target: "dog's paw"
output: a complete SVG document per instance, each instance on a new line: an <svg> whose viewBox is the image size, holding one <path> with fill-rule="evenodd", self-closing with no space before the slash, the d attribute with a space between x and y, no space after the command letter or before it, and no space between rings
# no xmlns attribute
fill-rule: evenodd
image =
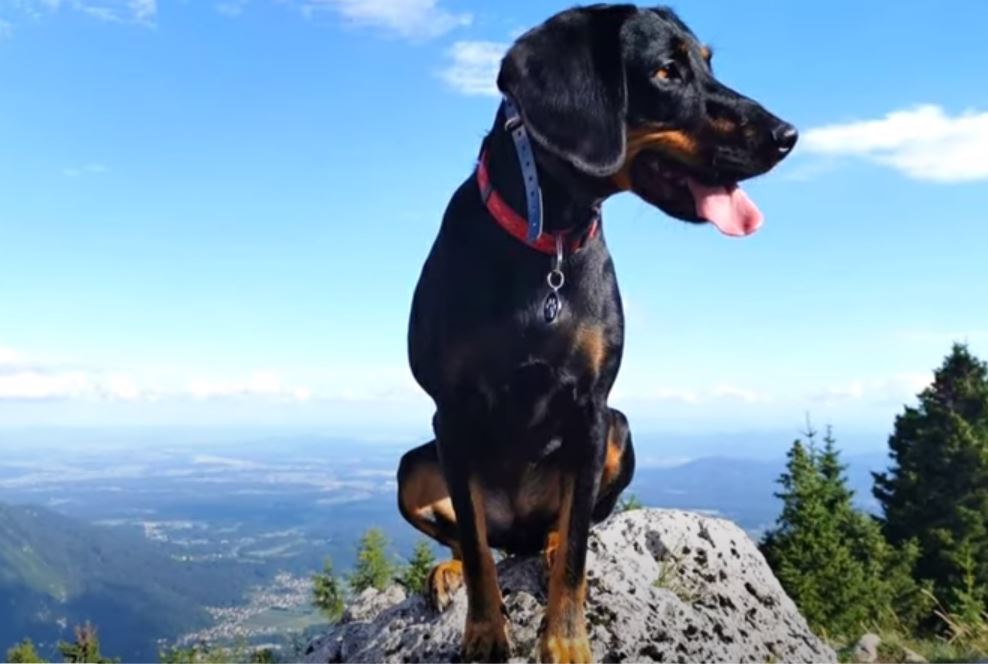
<svg viewBox="0 0 988 664"><path fill-rule="evenodd" d="M439 563L432 569L427 580L427 593L431 604L437 611L442 612L448 607L454 594L463 585L463 567L460 560L448 560Z"/></svg>
<svg viewBox="0 0 988 664"><path fill-rule="evenodd" d="M584 630L582 634L574 636L565 636L557 634L543 634L540 645L540 659L542 663L563 664L592 663L592 655L589 640Z"/></svg>
<svg viewBox="0 0 988 664"><path fill-rule="evenodd" d="M494 617L486 620L475 620L468 617L464 634L462 657L463 662L506 662L510 655L511 645L507 630L507 624L502 611Z"/></svg>

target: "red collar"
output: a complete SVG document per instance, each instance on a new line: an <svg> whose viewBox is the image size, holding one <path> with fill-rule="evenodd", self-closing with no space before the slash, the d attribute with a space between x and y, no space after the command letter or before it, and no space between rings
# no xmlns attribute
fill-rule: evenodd
<svg viewBox="0 0 988 664"><path fill-rule="evenodd" d="M478 162L476 176L479 187L487 209L498 225L519 241L545 254L556 255L557 236L561 236L569 253L576 253L598 234L600 225L599 217L595 218L586 233L577 233L571 238L567 238L574 231L562 231L558 233L543 232L533 243L527 241L528 227L527 221L510 207L492 186L487 165L487 153L485 149Z"/></svg>

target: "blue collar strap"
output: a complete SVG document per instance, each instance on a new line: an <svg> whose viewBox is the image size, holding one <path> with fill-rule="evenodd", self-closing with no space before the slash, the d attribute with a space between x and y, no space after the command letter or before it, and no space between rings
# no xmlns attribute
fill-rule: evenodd
<svg viewBox="0 0 988 664"><path fill-rule="evenodd" d="M542 196L531 141L518 108L510 98L505 96L503 100L503 104L505 115L505 129L511 134L519 161L525 192L527 212L527 241L532 244L541 236L543 223Z"/></svg>

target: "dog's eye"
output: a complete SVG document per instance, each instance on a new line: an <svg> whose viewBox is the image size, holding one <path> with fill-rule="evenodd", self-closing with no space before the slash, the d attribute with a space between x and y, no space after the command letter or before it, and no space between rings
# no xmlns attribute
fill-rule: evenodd
<svg viewBox="0 0 988 664"><path fill-rule="evenodd" d="M653 78L658 80L669 81L680 80L681 76L677 65L673 62L669 62L656 69L653 73Z"/></svg>

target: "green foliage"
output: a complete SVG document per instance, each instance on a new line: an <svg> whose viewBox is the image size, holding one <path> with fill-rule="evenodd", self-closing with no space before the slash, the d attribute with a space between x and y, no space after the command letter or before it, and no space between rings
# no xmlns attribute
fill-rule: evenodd
<svg viewBox="0 0 988 664"><path fill-rule="evenodd" d="M640 499L633 493L627 493L620 498L617 507L617 512L624 512L634 510L642 509L644 506Z"/></svg>
<svg viewBox="0 0 988 664"><path fill-rule="evenodd" d="M104 657L101 653L99 640L96 628L91 623L87 622L74 628L75 640L71 642L61 641L57 647L65 662L72 663L107 664L111 664L119 660Z"/></svg>
<svg viewBox="0 0 988 664"><path fill-rule="evenodd" d="M312 575L313 587L313 605L320 609L331 623L336 622L341 617L344 610L344 592L340 581L334 574L331 559L325 558L323 572Z"/></svg>
<svg viewBox="0 0 988 664"><path fill-rule="evenodd" d="M54 617L64 618L70 626L89 620L106 629L104 648L131 661L152 661L157 655L156 637L171 638L205 627L211 620L204 606L228 606L240 601L248 588L258 583L258 566L230 560L206 563L176 560L163 551L161 546L129 528L108 528L33 505L8 505L0 502L0 602L17 609L6 613L0 621L0 644L4 647L28 635L38 639L49 631ZM57 651L45 654L58 660ZM0 647L0 659L6 654Z"/></svg>
<svg viewBox="0 0 988 664"><path fill-rule="evenodd" d="M402 575L402 583L409 591L422 594L426 591L426 584L430 573L436 561L429 543L425 540L420 540L414 548L411 560Z"/></svg>
<svg viewBox="0 0 988 664"><path fill-rule="evenodd" d="M875 474L874 494L884 509L884 531L889 540L896 544L915 539L920 548L915 570L918 576L931 582L936 596L943 599L950 612L969 622L978 619L988 604L988 366L973 356L964 345L956 344L935 374L934 382L920 394L918 407L906 407L896 420L894 432L889 440L891 466L887 472Z"/></svg>
<svg viewBox="0 0 988 664"><path fill-rule="evenodd" d="M24 639L22 642L12 647L7 651L5 661L11 664L37 664L45 662L37 652L31 639Z"/></svg>
<svg viewBox="0 0 988 664"><path fill-rule="evenodd" d="M930 604L923 599L922 588L912 580L912 569L918 554L915 544L907 542L897 550L885 541L878 524L873 518L854 509L839 451L829 427L824 437L822 450L817 447L816 432L808 428L805 444L797 439L789 452L786 472L778 479L782 489L777 495L784 503L775 528L765 535L761 548L780 581L815 631L835 636L853 636L865 625L903 624L911 625L929 612Z"/></svg>
<svg viewBox="0 0 988 664"><path fill-rule="evenodd" d="M248 646L246 642L241 642L231 647L225 647L213 646L205 642L201 642L187 647L176 647L163 650L159 654L159 659L162 664L272 664L277 661L274 652L268 648L253 649Z"/></svg>
<svg viewBox="0 0 988 664"><path fill-rule="evenodd" d="M382 591L395 579L396 567L387 555L388 540L380 528L370 528L362 536L359 547L356 566L349 580L350 587L356 594L372 587Z"/></svg>

